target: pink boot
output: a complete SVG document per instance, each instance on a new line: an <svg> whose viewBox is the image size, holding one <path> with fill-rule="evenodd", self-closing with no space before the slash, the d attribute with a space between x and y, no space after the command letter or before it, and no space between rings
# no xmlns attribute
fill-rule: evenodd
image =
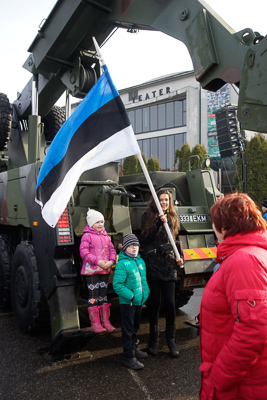
<svg viewBox="0 0 267 400"><path fill-rule="evenodd" d="M115 327L111 325L110 321L109 320L110 312L110 308L111 304L105 303L100 307L100 309L101 319L103 327L110 333L114 331L115 329Z"/></svg>
<svg viewBox="0 0 267 400"><path fill-rule="evenodd" d="M89 307L88 310L89 316L91 323L91 331L97 333L107 332L106 331L106 329L101 325L99 315L99 311L100 307L99 306L95 306L93 307Z"/></svg>

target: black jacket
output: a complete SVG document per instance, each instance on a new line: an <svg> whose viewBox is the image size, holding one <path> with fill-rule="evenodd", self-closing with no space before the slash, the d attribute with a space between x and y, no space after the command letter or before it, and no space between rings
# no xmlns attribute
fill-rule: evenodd
<svg viewBox="0 0 267 400"><path fill-rule="evenodd" d="M163 223L159 217L158 217L146 236L142 235L140 237L141 246L140 251L143 258L146 264L148 281L157 280L172 281L177 279L177 272L179 268L175 259L175 256ZM143 231L148 215L147 211L142 215L141 224L141 229ZM182 253L178 235L177 234L176 245L179 253L182 258ZM171 221L168 217L168 224L171 230Z"/></svg>

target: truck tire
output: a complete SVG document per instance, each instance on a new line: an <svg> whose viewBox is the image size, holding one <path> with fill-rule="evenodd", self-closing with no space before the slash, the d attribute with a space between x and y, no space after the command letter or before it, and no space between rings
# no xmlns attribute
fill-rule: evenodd
<svg viewBox="0 0 267 400"><path fill-rule="evenodd" d="M0 92L0 151L1 151L5 150L10 136L12 123L12 108L9 101L8 97L4 94Z"/></svg>
<svg viewBox="0 0 267 400"><path fill-rule="evenodd" d="M187 304L194 293L194 291L193 289L181 290L177 287L176 286L175 297L175 302L177 311L180 307L181 308Z"/></svg>
<svg viewBox="0 0 267 400"><path fill-rule="evenodd" d="M65 110L62 108L54 105L47 115L43 118L44 126L44 131L45 137L47 142L52 142L52 141L59 130L64 123L66 118Z"/></svg>
<svg viewBox="0 0 267 400"><path fill-rule="evenodd" d="M43 329L49 326L49 311L47 303L40 289L39 278L36 259L33 246L30 242L25 241L20 243L17 247L14 254L11 271L10 288L11 302L13 311L18 327L24 332L30 332L35 331L41 328Z"/></svg>
<svg viewBox="0 0 267 400"><path fill-rule="evenodd" d="M6 235L0 235L0 308L5 309L10 308L11 304L10 299L10 275L12 259L12 255L13 253L11 249L11 244L9 241L10 238Z"/></svg>

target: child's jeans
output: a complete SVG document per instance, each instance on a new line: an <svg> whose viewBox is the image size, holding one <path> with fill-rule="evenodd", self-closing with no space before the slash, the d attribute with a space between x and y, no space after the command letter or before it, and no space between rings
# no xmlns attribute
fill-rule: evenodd
<svg viewBox="0 0 267 400"><path fill-rule="evenodd" d="M135 352L137 341L137 333L140 327L141 317L141 311L142 307L139 305L135 306L137 305L120 304L121 319L122 333L122 341L123 351L125 358L132 358L135 356Z"/></svg>

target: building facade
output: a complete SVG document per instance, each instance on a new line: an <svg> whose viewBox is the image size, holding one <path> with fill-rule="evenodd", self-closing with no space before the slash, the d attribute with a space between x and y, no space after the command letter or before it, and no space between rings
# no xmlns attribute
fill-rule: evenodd
<svg viewBox="0 0 267 400"><path fill-rule="evenodd" d="M158 158L162 170L177 170L177 165L174 165L175 150L180 148L186 141L192 149L198 143L204 146L213 158L220 157L216 135L215 117L213 111L226 103L237 104L237 95L232 87L228 83L215 94L202 89L200 84L196 81L193 70L187 72L177 73L157 78L142 84L120 90L119 92L126 109L138 141L139 145L147 160L151 155Z"/></svg>
<svg viewBox="0 0 267 400"><path fill-rule="evenodd" d="M177 170L177 164L174 166L175 150L180 149L183 144L187 142L191 149L197 144L204 145L211 158L215 160L220 158L216 130L214 111L227 103L237 104L238 95L230 84L225 85L215 93L203 90L195 78L194 71L175 73L160 77L138 85L118 90L124 104L135 133L139 145L147 160L152 156L158 159L161 170ZM72 105L72 112L77 107L78 103Z"/></svg>

